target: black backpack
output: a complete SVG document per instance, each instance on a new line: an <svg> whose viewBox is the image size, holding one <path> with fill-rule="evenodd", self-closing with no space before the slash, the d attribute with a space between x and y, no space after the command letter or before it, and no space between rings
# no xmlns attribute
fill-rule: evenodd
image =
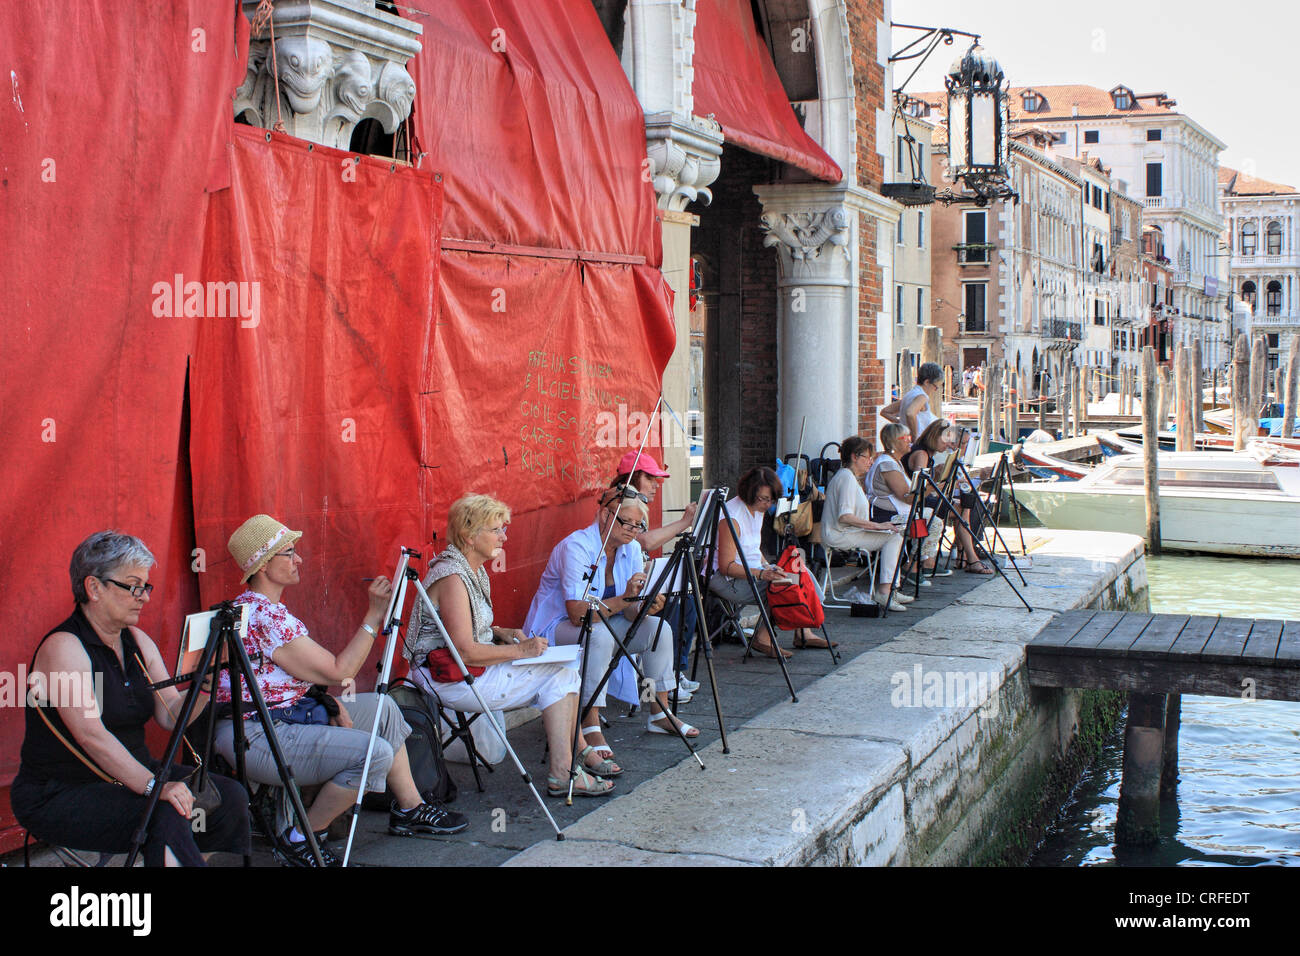
<svg viewBox="0 0 1300 956"><path fill-rule="evenodd" d="M398 706L411 731L405 742L411 771L414 782L424 800L434 804L445 804L453 802L458 794L457 786L449 773L443 753L437 704L415 684L403 677L392 681L389 694ZM383 793L368 793L363 802L364 808L387 810L394 795L390 791Z"/></svg>

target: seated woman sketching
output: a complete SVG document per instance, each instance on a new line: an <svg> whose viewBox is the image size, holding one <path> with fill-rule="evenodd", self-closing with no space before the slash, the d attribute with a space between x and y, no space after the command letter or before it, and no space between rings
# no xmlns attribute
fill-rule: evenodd
<svg viewBox="0 0 1300 956"><path fill-rule="evenodd" d="M930 424L904 457L902 462L909 478L918 470L932 467L936 461L936 457L953 449L953 425L941 419ZM954 521L954 530L960 557L956 566L969 573L991 575L995 571L978 557L972 537L960 522ZM971 524L972 512L977 503L975 491L968 486L957 486L953 489L958 492L957 504L962 518L967 524ZM947 505L941 502L937 495L927 497L927 505L938 508L936 515L941 520L947 518Z"/></svg>
<svg viewBox="0 0 1300 956"><path fill-rule="evenodd" d="M454 646L475 679L474 686L494 711L535 705L540 709L549 747L548 794L554 797L567 795L578 703L579 672L563 664L548 662L515 667L514 662L539 657L549 647L546 638L495 625L486 564L503 551L510 512L505 504L486 495L471 495L455 501L449 509L447 535L451 543L431 564L424 583ZM469 687L422 600L416 598L405 654L418 663L410 675L416 684L436 693L446 706L461 712L482 712L482 705ZM605 779L623 772L612 760L601 758L589 744L579 751L584 767L578 770L573 793L593 797L609 795L615 784Z"/></svg>
<svg viewBox="0 0 1300 956"><path fill-rule="evenodd" d="M756 465L739 479L736 495L723 505L739 537L733 536L726 516L719 521L715 567L708 586L711 592L733 604L743 606L765 601L769 584L790 580L786 572L768 562L761 552L762 517L783 492L782 482L771 468ZM750 643L753 650L772 658L780 654L786 658L793 656L776 645L761 616ZM795 632L794 645L796 649L828 647L825 640L801 629ZM750 587L746 573L746 565L754 581L754 588Z"/></svg>

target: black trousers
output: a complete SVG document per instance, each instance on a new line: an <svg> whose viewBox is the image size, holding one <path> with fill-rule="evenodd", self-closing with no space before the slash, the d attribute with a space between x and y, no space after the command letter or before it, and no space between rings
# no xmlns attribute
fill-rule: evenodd
<svg viewBox="0 0 1300 956"><path fill-rule="evenodd" d="M51 844L82 850L106 853L126 853L146 807L147 798L117 784L95 781L91 783L69 783L55 780L37 781L25 777L21 771L11 787L11 804L17 820L36 838ZM250 853L248 794L236 780L210 773L209 778L222 794L221 806L210 814L196 814L193 820L185 820L170 804L160 800L153 814L142 854L146 866L163 866L165 849L170 848L181 866L205 866L201 853L221 851L242 855ZM194 768L172 765L168 780L184 779ZM159 763L150 764L157 772Z"/></svg>

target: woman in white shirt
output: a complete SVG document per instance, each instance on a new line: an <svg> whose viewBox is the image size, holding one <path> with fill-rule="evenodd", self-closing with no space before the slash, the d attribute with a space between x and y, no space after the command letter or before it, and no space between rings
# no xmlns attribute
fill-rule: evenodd
<svg viewBox="0 0 1300 956"><path fill-rule="evenodd" d="M844 440L840 445L842 465L828 484L822 522L822 540L827 547L835 549L858 549L880 553L876 583L873 592L874 601L895 611L905 610L904 605L913 599L900 590L890 594L894 569L897 565L902 544L901 531L891 523L870 521L870 507L862 485L862 478L869 470L873 456L869 441L855 434Z"/></svg>
<svg viewBox="0 0 1300 956"><path fill-rule="evenodd" d="M739 541L733 536L725 518L719 522L718 539L714 573L710 578L709 589L718 596L736 605L755 604L757 600L765 600L768 584L785 578L785 572L767 562L761 552L762 516L784 492L782 484L772 468L756 466L742 476L737 487L737 495L723 505L735 525ZM749 646L754 650L774 659L778 653L787 658L793 656L777 646L760 617ZM796 648L827 648L826 641L802 630L795 636ZM746 563L759 594L749 587L745 572Z"/></svg>

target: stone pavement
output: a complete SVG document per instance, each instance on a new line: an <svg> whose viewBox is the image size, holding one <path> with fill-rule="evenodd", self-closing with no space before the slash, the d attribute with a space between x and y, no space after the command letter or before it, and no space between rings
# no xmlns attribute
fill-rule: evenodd
<svg viewBox="0 0 1300 956"><path fill-rule="evenodd" d="M556 842L552 830L508 757L484 778L485 793L478 793L467 764L449 764L461 793L452 807L470 818L470 828L456 836L429 840L391 837L386 834L386 814L363 812L353 852L354 866L495 866L537 843ZM585 816L603 814L615 798L651 781L689 756L678 738L647 734L644 712L627 718L625 705L615 703L603 712L612 722L605 735L625 772L617 778L615 794L601 799L575 797L573 807L545 795L544 737L539 719L510 730L509 738L561 828L566 828ZM828 611L828 629L844 663L886 642L991 578L956 571L950 577L938 577L904 613L892 613L886 618L852 618L847 610ZM715 650L715 667L729 735L789 695L777 661L761 657L742 662L743 647L726 642ZM700 751L719 739L719 729L702 661L697 678L703 685L692 701L681 708L682 718L702 731L694 746ZM797 650L787 665L797 693L833 670L827 650ZM706 760L706 771L694 770L705 775L735 772L720 762ZM273 863L268 852L261 849L256 863ZM836 569L837 576L857 573L857 568Z"/></svg>

